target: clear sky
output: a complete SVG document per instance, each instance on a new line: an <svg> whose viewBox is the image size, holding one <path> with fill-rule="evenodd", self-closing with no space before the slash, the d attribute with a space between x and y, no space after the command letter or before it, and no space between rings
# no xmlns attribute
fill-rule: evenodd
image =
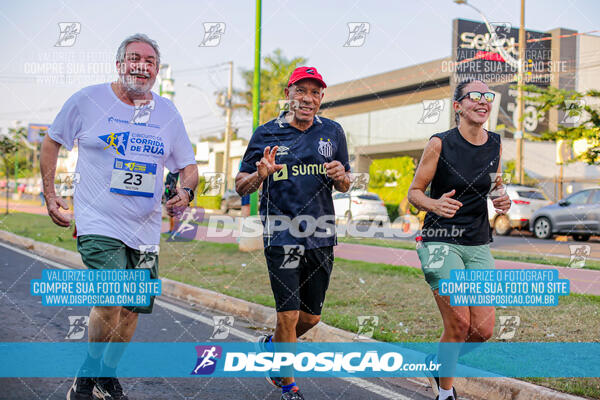
<svg viewBox="0 0 600 400"><path fill-rule="evenodd" d="M0 86L4 94L0 99L0 129L4 130L16 121L50 123L66 99L78 89L92 83L114 79L114 56L121 40L132 33L143 32L160 43L162 62L172 65L176 93L175 103L182 114L191 138L214 134L224 127L224 114L215 104L214 92L227 86L227 69L206 67L233 60L235 68L234 86L242 88L239 70L253 68L255 2L250 0L190 1L83 1L6 1L0 8L0 35L1 39ZM335 1L317 0L287 1L263 0L263 25L262 46L263 56L280 47L287 57L303 56L309 59L309 64L317 67L329 85L449 56L451 52L451 32L453 18L480 20L479 14L467 6L454 4L452 0L357 0ZM600 0L565 0L558 2L543 0L526 0L526 25L528 29L545 31L559 26L584 32L600 29ZM470 1L492 21L519 24L520 0ZM58 22L79 22L81 31L72 47L55 47L59 34ZM344 47L350 22L368 22L370 30L362 47ZM205 22L225 22L225 32L217 47L201 47ZM251 116L237 115L234 122L243 137L250 134Z"/></svg>

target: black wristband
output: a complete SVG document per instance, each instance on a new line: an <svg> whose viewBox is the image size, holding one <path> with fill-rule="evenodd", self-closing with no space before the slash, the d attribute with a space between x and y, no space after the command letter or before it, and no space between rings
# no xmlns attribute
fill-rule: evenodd
<svg viewBox="0 0 600 400"><path fill-rule="evenodd" d="M181 188L186 191L188 195L189 199L189 202L193 201L194 197L194 192L191 188L185 187Z"/></svg>

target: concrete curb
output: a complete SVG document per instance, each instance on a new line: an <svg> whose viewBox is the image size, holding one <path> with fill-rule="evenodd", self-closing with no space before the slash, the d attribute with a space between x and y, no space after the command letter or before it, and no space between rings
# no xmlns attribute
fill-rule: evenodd
<svg viewBox="0 0 600 400"><path fill-rule="evenodd" d="M162 284L162 295L171 298L190 303L229 315L233 315L245 318L269 328L275 328L275 309L222 294L165 278L161 278ZM455 387L460 394L476 399L485 400L489 399L500 400L581 400L585 398L567 394L512 378L456 378ZM50 244L40 242L5 231L0 230L0 240L29 250L38 255L71 265L83 268L83 263L79 254ZM303 339L316 342L348 342L357 341L356 334L336 328L320 322ZM421 382L428 385L428 380L424 378L411 378ZM360 341L374 341L361 338Z"/></svg>

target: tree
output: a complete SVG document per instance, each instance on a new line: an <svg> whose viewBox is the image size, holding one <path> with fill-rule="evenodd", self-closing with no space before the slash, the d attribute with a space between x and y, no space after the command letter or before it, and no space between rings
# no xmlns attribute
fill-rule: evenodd
<svg viewBox="0 0 600 400"><path fill-rule="evenodd" d="M287 86L287 83L293 70L299 66L306 64L307 59L303 57L297 57L290 59L286 58L281 49L277 49L270 55L268 55L263 58L264 67L261 67L260 116L259 123L262 124L276 117L279 110L279 101L285 98L284 90ZM252 111L252 94L254 74L254 69L242 70L242 77L245 85L245 89L236 93L241 100L241 106L250 112Z"/></svg>
<svg viewBox="0 0 600 400"><path fill-rule="evenodd" d="M514 159L509 159L511 160L506 161L503 167L503 173L509 174L512 177L516 176L516 172L515 171L516 167L516 163ZM538 180L532 177L524 171L524 179L522 183L523 185L528 186L536 186L539 182Z"/></svg>
<svg viewBox="0 0 600 400"><path fill-rule="evenodd" d="M9 180L11 171L14 167L14 161L16 157L16 154L20 147L20 143L25 134L25 128L19 128L17 129L9 129L9 134L4 136L0 137L0 151L4 176L6 179L6 209L5 214L9 214Z"/></svg>
<svg viewBox="0 0 600 400"><path fill-rule="evenodd" d="M543 88L532 85L527 85L524 90L538 94L537 96L527 98L537 103L538 117L544 114L553 108L566 112L566 117L558 126L557 130L544 132L539 139L549 141L566 140L572 142L584 139L588 143L587 151L575 155L572 161L583 161L592 165L600 165L600 117L598 105L600 101L600 90L590 90L583 93L556 88L551 86Z"/></svg>

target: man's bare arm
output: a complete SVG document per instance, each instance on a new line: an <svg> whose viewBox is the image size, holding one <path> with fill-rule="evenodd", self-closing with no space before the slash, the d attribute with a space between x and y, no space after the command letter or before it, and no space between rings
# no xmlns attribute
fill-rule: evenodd
<svg viewBox="0 0 600 400"><path fill-rule="evenodd" d="M49 215L54 223L60 226L67 227L70 225L70 218L59 210L61 208L66 210L69 208L66 202L60 197L56 195L54 183L58 154L61 144L53 140L47 135L46 135L42 144L40 156L40 168L41 172L44 196L46 200L46 204Z"/></svg>
<svg viewBox="0 0 600 400"><path fill-rule="evenodd" d="M259 188L263 181L260 177L257 171L252 173L240 172L236 175L235 184L236 192L241 196L247 195L255 192Z"/></svg>
<svg viewBox="0 0 600 400"><path fill-rule="evenodd" d="M199 176L198 175L198 168L196 164L190 164L182 169L180 172L181 177L180 181L180 185L183 189L185 187L195 190L198 185Z"/></svg>

